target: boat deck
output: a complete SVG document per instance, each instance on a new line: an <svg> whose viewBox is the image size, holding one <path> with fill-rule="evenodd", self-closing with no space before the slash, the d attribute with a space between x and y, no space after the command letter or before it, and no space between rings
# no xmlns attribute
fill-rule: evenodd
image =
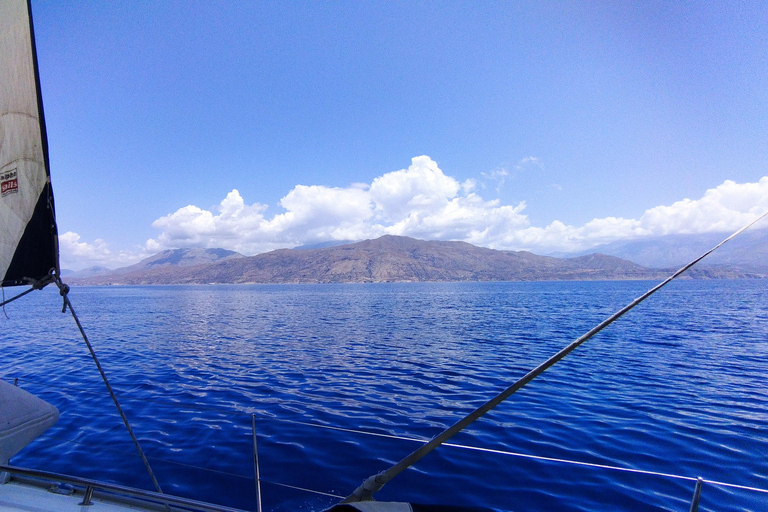
<svg viewBox="0 0 768 512"><path fill-rule="evenodd" d="M81 512L85 510L96 512L134 512L138 510L159 510L156 506L139 506L102 498L96 495L92 499L93 508L81 505L84 497L83 492L76 492L67 495L51 491L52 486L56 488L55 484L44 485L17 481L13 480L0 486L0 512L63 512L74 511Z"/></svg>
<svg viewBox="0 0 768 512"><path fill-rule="evenodd" d="M0 512L66 512L70 511L87 512L109 512L182 510L192 512L245 512L241 510L211 503L114 484L36 470L0 465Z"/></svg>

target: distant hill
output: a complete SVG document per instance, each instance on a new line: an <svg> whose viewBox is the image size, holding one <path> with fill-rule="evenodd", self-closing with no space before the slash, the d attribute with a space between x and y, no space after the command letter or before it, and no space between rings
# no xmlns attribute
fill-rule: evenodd
<svg viewBox="0 0 768 512"><path fill-rule="evenodd" d="M175 249L163 251L151 257L144 260L135 266L126 268L153 268L163 266L172 266L187 267L245 257L234 251L219 248L207 249L193 248L191 249Z"/></svg>
<svg viewBox="0 0 768 512"><path fill-rule="evenodd" d="M708 234L671 235L616 242L602 245L575 255L597 252L625 259L649 268L664 268L679 267L699 256L726 238L731 233L706 233ZM752 229L743 233L723 246L698 264L698 268L726 268L733 271L768 274L768 229Z"/></svg>
<svg viewBox="0 0 768 512"><path fill-rule="evenodd" d="M212 249L190 248L192 249L176 249L166 250L145 259L136 264L118 269L112 272L112 274L128 274L138 272L147 271L152 269L170 267L189 267L202 265L244 257L243 255L233 251L218 248Z"/></svg>
<svg viewBox="0 0 768 512"><path fill-rule="evenodd" d="M75 271L62 269L61 274L63 277L70 278L86 278L109 273L112 270L106 267L97 266L93 266L88 268Z"/></svg>
<svg viewBox="0 0 768 512"><path fill-rule="evenodd" d="M378 239L317 249L282 249L250 257L226 257L214 262L194 265L180 265L184 258L178 259L167 251L137 264L105 275L74 281L73 284L195 284L218 283L349 283L443 281L522 281L569 280L661 279L669 273L646 268L626 260L603 254L592 254L571 258L559 258L535 255L529 252L501 251L478 247L462 242L424 241L398 236L384 236ZM705 273L693 271L690 277L746 277L739 273L709 270Z"/></svg>
<svg viewBox="0 0 768 512"><path fill-rule="evenodd" d="M294 247L294 249L299 250L318 249L355 243L357 241L351 240L346 240L342 241L338 240L334 240L332 241L322 242L314 244L305 245Z"/></svg>

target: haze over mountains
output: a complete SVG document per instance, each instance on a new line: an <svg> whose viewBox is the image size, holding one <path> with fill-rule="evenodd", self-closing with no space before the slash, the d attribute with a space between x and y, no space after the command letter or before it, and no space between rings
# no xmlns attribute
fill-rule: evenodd
<svg viewBox="0 0 768 512"><path fill-rule="evenodd" d="M708 233L704 234L671 235L616 242L599 246L586 251L568 256L574 256L597 252L629 260L640 265L651 268L664 268L679 267L692 260L725 239L730 233ZM738 271L768 274L768 229L750 229L741 234L710 255L699 264L699 268L725 268Z"/></svg>
<svg viewBox="0 0 768 512"><path fill-rule="evenodd" d="M387 235L374 240L310 249L282 249L250 257L221 249L179 249L164 251L135 265L112 271L83 276L73 275L68 280L73 284L129 284L289 283L413 282L426 281L521 281L566 280L657 279L665 277L670 272L643 266L611 255L595 253L565 258L537 255L523 251L500 251L478 247L462 242L424 241L411 238ZM754 261L729 268L722 266L691 269L689 277L733 278L738 277L763 277L758 264ZM614 252L630 252L633 247L625 246L607 247ZM639 253L654 254L649 245ZM659 250L665 254L663 244Z"/></svg>
<svg viewBox="0 0 768 512"><path fill-rule="evenodd" d="M201 265L236 258L241 258L245 256L233 251L222 249L210 249L194 248L192 249L175 249L163 251L143 260L136 264L114 270L103 267L91 267L78 271L63 271L63 275L71 279L85 279L98 276L137 273L159 267L174 266L183 267Z"/></svg>

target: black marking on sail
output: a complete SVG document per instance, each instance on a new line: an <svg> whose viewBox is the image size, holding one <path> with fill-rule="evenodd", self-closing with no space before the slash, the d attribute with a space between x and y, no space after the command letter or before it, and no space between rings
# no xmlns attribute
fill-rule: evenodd
<svg viewBox="0 0 768 512"><path fill-rule="evenodd" d="M46 183L35 207L32 217L26 227L2 282L1 287L31 284L26 278L39 280L47 276L51 270L58 267L57 246L57 230L53 210L53 197L50 183Z"/></svg>

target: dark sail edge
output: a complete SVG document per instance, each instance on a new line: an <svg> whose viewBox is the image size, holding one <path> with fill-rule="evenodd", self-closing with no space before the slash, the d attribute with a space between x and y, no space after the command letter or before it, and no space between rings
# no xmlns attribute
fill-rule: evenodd
<svg viewBox="0 0 768 512"><path fill-rule="evenodd" d="M47 276L53 268L58 271L58 258L53 256L58 253L55 242L57 238L57 230L53 213L53 197L50 182L44 188L36 204L34 212L19 242L6 274L0 286L14 286L30 284L25 278L39 280Z"/></svg>
<svg viewBox="0 0 768 512"><path fill-rule="evenodd" d="M56 276L60 276L59 246L57 225L56 221L52 186L50 176L49 148L45 118L41 84L40 79L31 0L27 0L27 7L32 60L36 91L42 149L45 172L48 180L37 204L33 216L33 220L38 213L41 201L45 198L49 220L50 229L47 234L50 239L48 250L50 264L49 268L55 269Z"/></svg>
<svg viewBox="0 0 768 512"><path fill-rule="evenodd" d="M58 237L50 175L48 144L34 32L31 1L25 0L28 25L29 53L31 60L34 86L37 111L37 124L39 128L39 140L43 166L46 181L39 195L30 219L26 226L1 281L0 286L14 286L28 284L29 279L39 280L45 278L53 270L56 275L60 275Z"/></svg>

